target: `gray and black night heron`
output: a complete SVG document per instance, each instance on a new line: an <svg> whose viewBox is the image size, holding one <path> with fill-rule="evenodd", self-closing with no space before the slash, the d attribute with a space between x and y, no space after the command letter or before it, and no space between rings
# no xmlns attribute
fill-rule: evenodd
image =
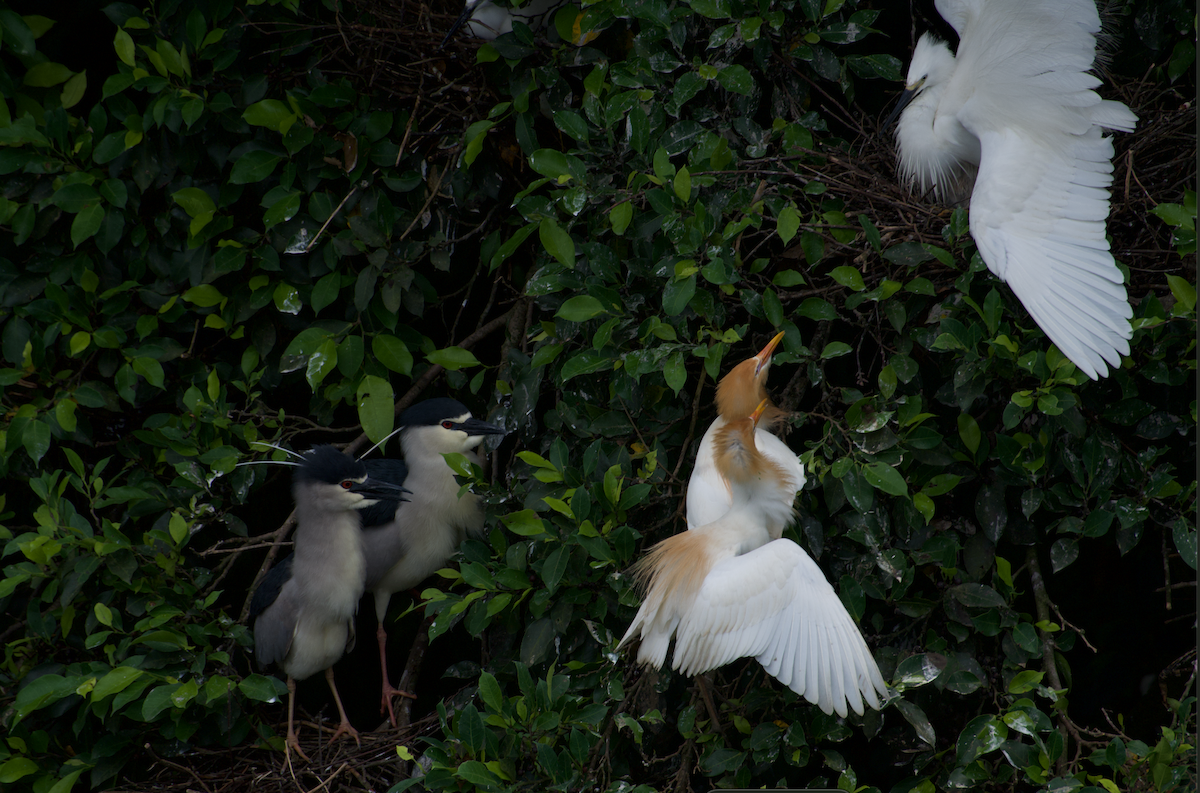
<svg viewBox="0 0 1200 793"><path fill-rule="evenodd" d="M383 678L381 712L386 710L392 724L396 725L391 699L401 692L391 685L387 668L384 620L392 594L414 587L445 565L467 536L482 533L485 519L477 496L469 492L459 495L460 488L443 455L458 452L477 465L483 462L476 449L487 435L506 435L503 429L473 417L465 405L451 398L434 398L419 403L402 412L398 420L403 461L387 459L365 461L371 475L403 486L411 492L405 504L378 504L363 513L366 560L365 590L373 593L378 624L377 634Z"/></svg>
<svg viewBox="0 0 1200 793"><path fill-rule="evenodd" d="M286 674L289 696L286 746L307 760L298 742L294 725L295 683L323 669L340 715L341 722L331 741L344 734L359 737L349 722L335 684L332 667L354 644L354 618L364 589L366 565L359 511L381 502L394 504L404 500L406 488L371 476L366 466L330 446L321 444L302 456L296 464L293 488L297 518L293 555L279 563L266 575L252 598L250 611L257 659L260 665L278 664Z"/></svg>
<svg viewBox="0 0 1200 793"><path fill-rule="evenodd" d="M905 183L953 204L970 196L969 228L985 265L1010 287L1038 325L1066 357L1091 379L1105 376L1129 351L1132 313L1121 272L1111 255L1105 229L1113 177L1113 144L1103 130L1133 131L1137 118L1125 105L1096 95L1100 80L1092 73L1101 23L1094 0L935 0L939 13L960 35L957 54L928 32L918 40L907 76L907 87L892 118L903 110L897 130L900 172Z"/></svg>

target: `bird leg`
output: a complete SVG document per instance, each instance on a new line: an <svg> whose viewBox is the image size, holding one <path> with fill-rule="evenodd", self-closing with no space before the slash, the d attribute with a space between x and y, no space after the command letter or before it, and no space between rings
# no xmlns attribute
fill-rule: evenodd
<svg viewBox="0 0 1200 793"><path fill-rule="evenodd" d="M720 721L720 718L711 693L710 686L711 679L709 674L705 673L695 677L697 687L712 721L712 726L722 735L724 735L724 731Z"/></svg>
<svg viewBox="0 0 1200 793"><path fill-rule="evenodd" d="M396 728L397 722L392 704L392 700L396 695L416 700L416 695L394 688L390 682L386 658L386 643L387 635L382 622L380 622L377 631L377 638L379 649L382 674L382 694L381 713L387 711L391 726Z"/></svg>
<svg viewBox="0 0 1200 793"><path fill-rule="evenodd" d="M285 742L285 755L290 763L290 750L294 749L299 756L307 762L310 760L301 749L294 727L294 715L295 681L289 674L286 681L289 694L288 717L288 723L287 736Z"/></svg>
<svg viewBox="0 0 1200 793"><path fill-rule="evenodd" d="M338 738L344 734L352 736L358 745L362 745L358 733L350 723L347 717L334 681L333 667L325 669L325 676L334 697L335 701L341 720L338 728L334 733L330 740L331 745Z"/></svg>

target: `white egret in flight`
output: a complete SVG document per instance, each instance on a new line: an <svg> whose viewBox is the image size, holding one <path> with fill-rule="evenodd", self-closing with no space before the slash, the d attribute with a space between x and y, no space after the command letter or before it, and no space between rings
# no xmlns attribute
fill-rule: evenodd
<svg viewBox="0 0 1200 793"><path fill-rule="evenodd" d="M999 278L1007 282L1033 318L1067 358L1092 379L1105 376L1129 351L1132 312L1123 282L1104 235L1113 175L1113 144L1102 130L1132 131L1138 118L1121 102L1101 99L1094 91L1102 82L1092 73L1100 22L1094 0L936 0L936 8L961 37L956 54L929 32L917 42L898 109L899 170L905 182L941 201L958 202L969 196L970 231L984 262Z"/></svg>

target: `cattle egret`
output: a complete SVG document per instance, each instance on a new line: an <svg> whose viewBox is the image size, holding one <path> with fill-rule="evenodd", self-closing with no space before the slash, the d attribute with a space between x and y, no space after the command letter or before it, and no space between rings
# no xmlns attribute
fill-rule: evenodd
<svg viewBox="0 0 1200 793"><path fill-rule="evenodd" d="M672 667L688 675L700 674L743 657L755 657L774 678L828 713L846 717L848 708L861 716L865 703L878 710L887 695L887 687L860 632L818 567L799 546L787 539L773 539L771 527L791 522L792 503L800 482L784 467L773 462L757 448L757 424L767 406L765 399L747 419L727 417L713 439L715 467L730 485L732 507L717 520L658 542L634 569L646 589L646 598L618 647L640 637L637 661L661 669L673 634L675 645Z"/></svg>
<svg viewBox="0 0 1200 793"><path fill-rule="evenodd" d="M759 403L767 398L765 386L773 351L785 334L781 331L756 355L744 361L725 375L718 385L716 395L718 415L702 438L687 491L686 514L688 528L693 529L716 520L728 511L732 502L731 486L716 468L714 453L714 439L730 418L743 418L751 414ZM803 485L806 477L796 455L784 442L768 430L783 419L784 413L768 401L755 432L755 443L762 454L785 470L790 478L796 481L798 491ZM771 539L778 539L786 525L771 525Z"/></svg>
<svg viewBox="0 0 1200 793"><path fill-rule="evenodd" d="M1093 91L1102 82L1090 72L1095 60L1096 34L1102 29L1094 0L936 0L936 8L961 37L956 54L930 33L923 34L915 49L897 114L903 109L897 131L900 173L907 184L942 201L957 202L969 197L970 232L987 267L1010 287L1041 329L1081 371L1094 380L1120 365L1120 355L1128 355L1132 312L1123 282L1104 235L1112 180L1113 144L1101 130L1132 131L1138 118L1123 103L1102 99Z"/></svg>

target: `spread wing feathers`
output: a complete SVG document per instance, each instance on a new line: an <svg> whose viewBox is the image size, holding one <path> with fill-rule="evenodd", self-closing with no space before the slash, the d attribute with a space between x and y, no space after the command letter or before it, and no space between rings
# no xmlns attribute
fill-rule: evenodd
<svg viewBox="0 0 1200 793"><path fill-rule="evenodd" d="M722 476L715 465L714 450L714 435L726 423L722 417L717 418L703 436L689 483L686 500L686 517L688 529L694 529L716 521L728 512L732 504L732 493L729 482ZM794 481L796 491L800 490L805 482L804 470L796 454L777 436L760 426L755 430L755 445L762 454L782 469L787 477ZM776 537L785 527L785 523L773 532Z"/></svg>
<svg viewBox="0 0 1200 793"><path fill-rule="evenodd" d="M744 657L755 657L769 674L828 713L864 712L864 702L877 710L886 696L886 685L861 634L819 568L797 544L781 538L746 554L691 568L694 582L705 568L710 570L698 586L672 588L655 579L639 612L621 642L622 647L638 634L642 636L637 661L661 668L673 633L677 633L673 667L689 675L699 674ZM689 531L670 539L699 536ZM683 571L691 566L673 565Z"/></svg>
<svg viewBox="0 0 1200 793"><path fill-rule="evenodd" d="M1067 357L1092 379L1108 374L1107 364L1119 368L1121 355L1128 355L1132 312L1120 272L1111 255L1105 233L1112 176L1112 143L1094 125L1083 135L1070 136L1055 147L1041 146L1022 131L1011 129L981 133L981 164L970 206L970 230L989 269L1008 283L1035 321Z"/></svg>
<svg viewBox="0 0 1200 793"><path fill-rule="evenodd" d="M815 562L796 543L780 539L740 556L716 562L696 594L693 605L679 623L673 666L687 674L699 674L742 657L755 657L772 676L828 713L835 712L846 717L847 707L862 715L865 703L878 710L881 696L886 700L886 684L858 628Z"/></svg>

